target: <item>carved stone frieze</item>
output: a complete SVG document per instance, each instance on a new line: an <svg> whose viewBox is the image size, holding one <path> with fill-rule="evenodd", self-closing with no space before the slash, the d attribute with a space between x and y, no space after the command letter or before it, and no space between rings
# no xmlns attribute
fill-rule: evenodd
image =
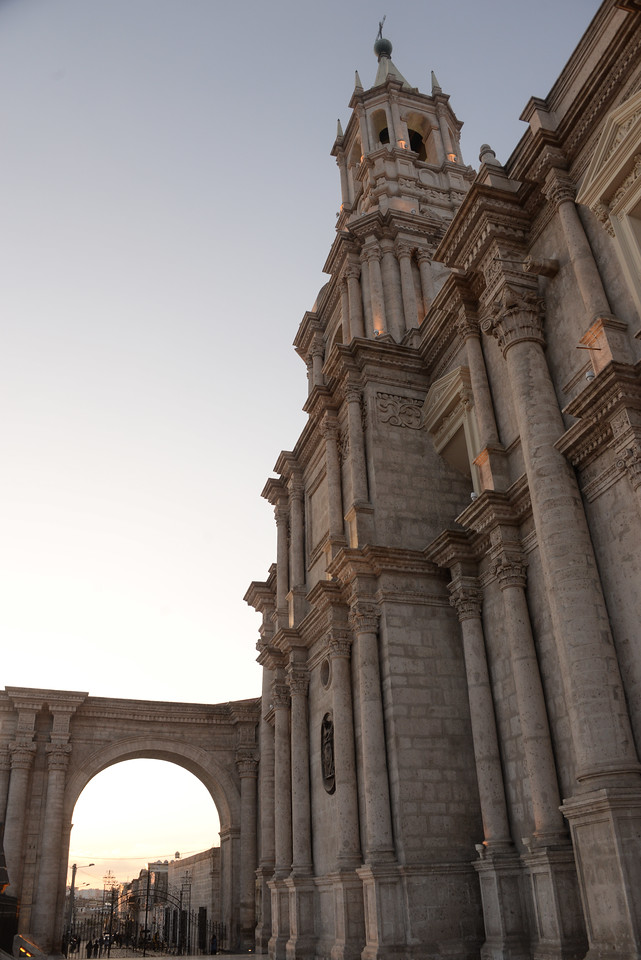
<svg viewBox="0 0 641 960"><path fill-rule="evenodd" d="M422 424L422 404L418 399L383 393L376 393L376 407L379 421L395 426L412 429L420 429Z"/></svg>
<svg viewBox="0 0 641 960"><path fill-rule="evenodd" d="M638 490L641 485L641 442L637 440L630 445L616 460L616 465L619 470L627 475L634 490Z"/></svg>

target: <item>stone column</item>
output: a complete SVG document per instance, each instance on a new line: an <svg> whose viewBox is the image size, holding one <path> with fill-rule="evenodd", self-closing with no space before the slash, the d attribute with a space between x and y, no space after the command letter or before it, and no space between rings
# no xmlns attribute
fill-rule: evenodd
<svg viewBox="0 0 641 960"><path fill-rule="evenodd" d="M339 870L352 869L361 862L360 835L354 737L351 671L350 666L351 644L347 638L330 638L331 681L333 716L334 744L335 786L337 809L338 842L336 854L336 865Z"/></svg>
<svg viewBox="0 0 641 960"><path fill-rule="evenodd" d="M36 750L36 744L32 742L18 742L9 743L9 749L11 760L11 770L6 810L4 841L5 856L10 882L6 892L9 896L20 897L23 860L23 842L27 810L28 788L30 773Z"/></svg>
<svg viewBox="0 0 641 960"><path fill-rule="evenodd" d="M544 697L525 594L525 579L526 562L516 546L508 552L502 552L494 567L504 601L504 629L508 642L519 717L525 764L528 773L534 828L532 840L537 845L546 845L566 842L566 831L560 808L560 798Z"/></svg>
<svg viewBox="0 0 641 960"><path fill-rule="evenodd" d="M40 948L47 953L59 949L59 944L53 943L53 935L56 921L63 821L63 807L67 768L72 748L70 744L48 743L46 747L48 766L45 809L38 863L37 890L31 922L34 938Z"/></svg>
<svg viewBox="0 0 641 960"><path fill-rule="evenodd" d="M577 766L577 779L587 788L592 782L602 785L609 774L618 776L634 773L634 782L638 783L639 765L634 748L616 655L591 540L576 479L566 460L554 446L565 430L543 350L542 302L531 290L510 288L507 283L491 317L484 320L481 327L496 337L505 357L532 503L532 510L562 671Z"/></svg>
<svg viewBox="0 0 641 960"><path fill-rule="evenodd" d="M325 440L326 456L326 473L329 519L329 537L331 542L345 544L342 495L341 472L338 450L338 439L339 435L338 422L334 416L326 414L321 425L321 433Z"/></svg>
<svg viewBox="0 0 641 960"><path fill-rule="evenodd" d="M271 891L272 934L269 943L269 953L271 960L284 960L287 942L290 934L289 905L289 896L285 881L291 872L292 860L291 762L290 741L290 705L288 688L281 679L273 683L272 695L275 731L274 747L275 789L275 867L273 879L269 884Z"/></svg>
<svg viewBox="0 0 641 960"><path fill-rule="evenodd" d="M293 589L304 584L305 580L304 551L304 486L299 475L291 477L288 484L290 513L289 518L291 535L290 582L290 588Z"/></svg>
<svg viewBox="0 0 641 960"><path fill-rule="evenodd" d="M361 287L360 281L361 271L359 264L353 263L348 266L345 274L347 283L349 306L349 317L350 337L354 338L358 337L361 338L365 336Z"/></svg>
<svg viewBox="0 0 641 960"><path fill-rule="evenodd" d="M604 316L610 317L610 308L592 251L575 204L575 186L568 175L557 169L551 169L547 174L543 192L555 205L563 232L570 259L589 322Z"/></svg>
<svg viewBox="0 0 641 960"><path fill-rule="evenodd" d="M509 825L493 700L486 657L481 612L482 595L475 577L458 577L450 583L451 603L455 608L461 625L475 760L484 833L483 845L489 850L495 847L501 851L513 848Z"/></svg>
<svg viewBox="0 0 641 960"><path fill-rule="evenodd" d="M286 497L280 497L275 507L275 515L277 530L277 560L276 605L279 626L288 626L288 607L287 598L289 590L288 524L289 520L289 511Z"/></svg>
<svg viewBox="0 0 641 960"><path fill-rule="evenodd" d="M501 296L482 328L496 337L505 357L531 499L533 517L558 655L575 758L578 795L564 801L563 811L571 826L591 949L595 956L613 953L629 958L638 956L637 932L641 925L641 890L635 879L638 869L638 848L627 840L632 823L641 832L641 788L639 770L618 663L583 505L575 476L555 444L565 430L543 350L542 303L531 289L510 287L505 283ZM601 895L604 889L611 891L607 899Z"/></svg>
<svg viewBox="0 0 641 960"><path fill-rule="evenodd" d="M306 669L291 663L288 669L291 704L291 762L292 784L291 788L292 808L292 870L295 875L307 876L312 873L309 759L308 699L309 678Z"/></svg>
<svg viewBox="0 0 641 960"><path fill-rule="evenodd" d="M274 766L274 729L266 718L271 711L273 672L264 665L262 687L262 716L259 730L260 758L259 774L260 780L260 861L257 873L257 884L260 907L255 939L257 953L267 953L272 926L271 905L271 895L267 885L274 872L275 851Z"/></svg>
<svg viewBox="0 0 641 960"><path fill-rule="evenodd" d="M288 689L284 683L276 681L273 685L272 697L274 708L275 726L274 749L275 781L275 875L281 878L289 875L292 864L292 834L290 732L290 702Z"/></svg>
<svg viewBox="0 0 641 960"><path fill-rule="evenodd" d="M522 869L511 838L492 693L489 676L481 615L482 594L476 577L457 575L449 585L451 595L450 602L456 609L462 633L474 752L484 835L483 843L477 845L479 860L474 865L479 877L486 937L481 953L485 960L503 960L529 957L527 938L527 921L523 906Z"/></svg>
<svg viewBox="0 0 641 960"><path fill-rule="evenodd" d="M286 949L287 958L313 955L314 933L314 885L312 872L310 780L309 757L308 700L309 677L306 668L292 659L288 667L291 707L292 831L292 871L290 877L285 881L289 896L289 913L290 931Z"/></svg>
<svg viewBox="0 0 641 960"><path fill-rule="evenodd" d="M352 338L350 329L349 302L349 294L347 278L343 276L340 281L341 318L341 323L342 339L344 344L350 343Z"/></svg>
<svg viewBox="0 0 641 960"><path fill-rule="evenodd" d="M394 146L401 146L403 143L405 149L409 149L409 133L407 123L401 118L397 95L390 93L390 104L393 127L390 131L390 140Z"/></svg>
<svg viewBox="0 0 641 960"><path fill-rule="evenodd" d="M312 376L313 386L322 386L324 381L322 370L324 362L324 344L321 336L315 333L311 349L312 359Z"/></svg>
<svg viewBox="0 0 641 960"><path fill-rule="evenodd" d="M336 162L339 169L342 204L349 203L350 201L348 179L345 154L343 150L339 150L336 158Z"/></svg>
<svg viewBox="0 0 641 960"><path fill-rule="evenodd" d="M367 155L370 151L370 140L366 114L362 104L358 104L355 109L356 114L358 119L363 155Z"/></svg>
<svg viewBox="0 0 641 960"><path fill-rule="evenodd" d="M366 253L362 252L360 257L361 267L361 277L360 281L361 285L365 336L369 338L374 335L374 326L369 263Z"/></svg>
<svg viewBox="0 0 641 960"><path fill-rule="evenodd" d="M451 138L449 127L445 115L445 111L442 105L440 103L437 108L437 112L442 140L445 153L448 160L450 155L455 154Z"/></svg>
<svg viewBox="0 0 641 960"><path fill-rule="evenodd" d="M435 288L432 273L432 259L430 253L426 250L419 249L417 252L417 258L419 269L423 302L423 311L426 315L435 296Z"/></svg>
<svg viewBox="0 0 641 960"><path fill-rule="evenodd" d="M354 502L368 502L367 472L361 410L361 389L355 385L348 385L346 392L346 398L348 410L348 426L350 455L349 459L352 483L352 497Z"/></svg>
<svg viewBox="0 0 641 960"><path fill-rule="evenodd" d="M381 240L381 246L382 262L381 262L384 297L386 308L388 331L397 342L401 341L405 332L405 327L399 265L395 255L393 240Z"/></svg>
<svg viewBox="0 0 641 960"><path fill-rule="evenodd" d="M389 786L386 759L386 750L379 662L378 637L378 613L373 604L358 602L351 607L350 620L354 635L354 647L355 669L358 680L358 707L360 718L362 781L364 793L365 835L365 863L393 860L395 855L392 831Z"/></svg>
<svg viewBox="0 0 641 960"><path fill-rule="evenodd" d="M383 286L380 262L381 254L380 249L377 245L369 248L365 251L369 267L370 294L372 310L372 322L374 333L380 335L386 332L387 324Z"/></svg>
<svg viewBox="0 0 641 960"><path fill-rule="evenodd" d="M6 811L11 767L11 759L8 747L3 747L0 751L0 823L4 824Z"/></svg>
<svg viewBox="0 0 641 960"><path fill-rule="evenodd" d="M412 248L408 243L397 241L395 247L396 254L399 263L405 327L409 329L418 327L419 323L418 309L412 270Z"/></svg>
<svg viewBox="0 0 641 960"><path fill-rule="evenodd" d="M241 750L236 760L241 785L240 864L240 946L241 952L252 952L255 946L255 878L257 854L256 844L257 808L257 774L258 762L253 755Z"/></svg>

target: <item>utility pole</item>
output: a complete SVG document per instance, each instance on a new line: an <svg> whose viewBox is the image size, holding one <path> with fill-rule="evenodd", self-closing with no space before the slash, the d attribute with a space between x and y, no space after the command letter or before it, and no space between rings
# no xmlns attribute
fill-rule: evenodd
<svg viewBox="0 0 641 960"><path fill-rule="evenodd" d="M68 924L69 936L70 938L73 924L74 903L75 895L75 883L78 866L75 862L72 866L72 875L70 889L69 903ZM81 866L80 869L95 866L94 862L86 865Z"/></svg>

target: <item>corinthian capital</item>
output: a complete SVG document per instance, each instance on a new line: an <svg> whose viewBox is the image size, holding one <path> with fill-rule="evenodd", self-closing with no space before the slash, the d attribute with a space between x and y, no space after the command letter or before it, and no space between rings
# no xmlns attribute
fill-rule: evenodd
<svg viewBox="0 0 641 960"><path fill-rule="evenodd" d="M542 189L545 196L549 200L557 207L566 202L574 202L576 193L576 189L574 183L568 175L558 170L553 168L548 173Z"/></svg>
<svg viewBox="0 0 641 960"><path fill-rule="evenodd" d="M496 338L504 356L510 347L519 342L530 341L545 346L545 338L543 329L544 301L532 290L515 288L506 283L500 296L493 304L489 314L481 321L481 331Z"/></svg>
<svg viewBox="0 0 641 960"><path fill-rule="evenodd" d="M64 770L68 765L72 748L70 744L66 743L61 744L55 743L48 743L45 748L49 770Z"/></svg>
<svg viewBox="0 0 641 960"><path fill-rule="evenodd" d="M9 750L11 757L11 764L12 768L23 769L29 769L33 761L36 750L36 744L33 742L19 742L9 743Z"/></svg>
<svg viewBox="0 0 641 960"><path fill-rule="evenodd" d="M470 619L481 619L482 593L479 587L477 578L467 577L458 579L449 584L451 606L455 608L460 622Z"/></svg>
<svg viewBox="0 0 641 960"><path fill-rule="evenodd" d="M524 588L526 583L526 578L527 560L521 556L514 556L507 554L502 554L496 561L493 567L493 571L498 579L499 585L502 590L512 587Z"/></svg>
<svg viewBox="0 0 641 960"><path fill-rule="evenodd" d="M236 754L236 765L241 779L246 777L253 778L257 778L258 762L253 752L245 749L239 749Z"/></svg>
<svg viewBox="0 0 641 960"><path fill-rule="evenodd" d="M378 628L378 623L380 618L380 614L377 606L372 603L362 602L356 602L351 608L349 616L349 621L353 631L357 634L366 633L376 633Z"/></svg>

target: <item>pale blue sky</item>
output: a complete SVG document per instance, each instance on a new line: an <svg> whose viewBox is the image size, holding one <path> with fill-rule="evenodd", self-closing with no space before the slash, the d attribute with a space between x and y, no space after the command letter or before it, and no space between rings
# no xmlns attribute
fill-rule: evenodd
<svg viewBox="0 0 641 960"><path fill-rule="evenodd" d="M517 118L531 94L544 97L598 6L597 0L459 0L455 3L356 0L229 2L201 0L0 0L0 318L0 388L2 469L0 473L0 626L3 684L87 690L91 695L214 702L259 695L260 678L254 652L260 622L242 599L250 580L263 579L276 554L272 509L259 495L281 449L291 449L304 423L305 368L291 347L300 319L316 298L340 200L338 170L330 155L338 118L346 125L356 68L365 87L373 82L377 64L371 48L383 13L394 61L410 83L429 93L432 69L464 125L463 158L476 167L480 143L489 142L504 161L525 127Z"/></svg>

